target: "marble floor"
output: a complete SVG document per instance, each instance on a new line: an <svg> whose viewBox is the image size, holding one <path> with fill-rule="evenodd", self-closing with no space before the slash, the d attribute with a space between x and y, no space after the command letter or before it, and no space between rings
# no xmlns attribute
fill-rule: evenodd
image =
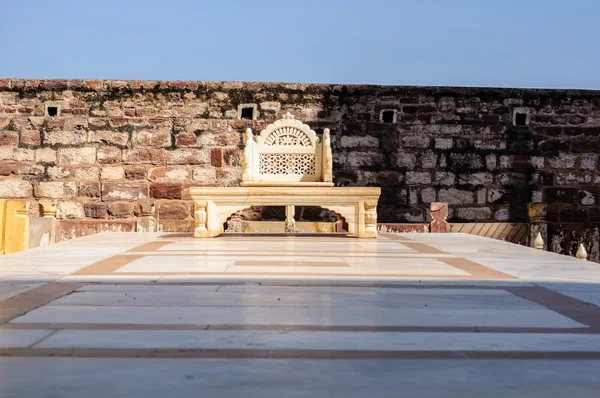
<svg viewBox="0 0 600 398"><path fill-rule="evenodd" d="M382 234L375 241L335 236L227 236L211 239L196 239L186 234L144 233L115 233L97 235L0 257L0 397L142 397L188 396L193 395L228 397L250 396L429 397L596 397L600 388L600 264L479 237L461 234Z"/></svg>

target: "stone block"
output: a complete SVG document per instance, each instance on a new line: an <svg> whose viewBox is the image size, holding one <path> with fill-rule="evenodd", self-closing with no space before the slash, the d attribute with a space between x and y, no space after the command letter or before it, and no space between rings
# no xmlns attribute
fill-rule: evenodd
<svg viewBox="0 0 600 398"><path fill-rule="evenodd" d="M102 232L135 232L136 220L116 220L112 221L108 220L61 220L59 224L57 241L67 240Z"/></svg>
<svg viewBox="0 0 600 398"><path fill-rule="evenodd" d="M123 150L123 162L130 164L164 164L166 159L166 153L167 151L159 149L153 148L138 148L130 150Z"/></svg>
<svg viewBox="0 0 600 398"><path fill-rule="evenodd" d="M426 185L431 184L432 181L430 172L412 172L408 171L410 172L406 172L406 183L410 185Z"/></svg>
<svg viewBox="0 0 600 398"><path fill-rule="evenodd" d="M18 146L19 142L19 135L17 132L13 131L0 131L0 146L11 146L15 147Z"/></svg>
<svg viewBox="0 0 600 398"><path fill-rule="evenodd" d="M496 170L497 166L497 156L493 154L491 154L486 156L485 161L486 165L486 169L491 171Z"/></svg>
<svg viewBox="0 0 600 398"><path fill-rule="evenodd" d="M122 162L122 150L118 148L114 147L101 147L98 149L97 158L98 162L104 164L114 164Z"/></svg>
<svg viewBox="0 0 600 398"><path fill-rule="evenodd" d="M30 162L33 162L35 157L35 151L30 149L18 148L0 148L0 161Z"/></svg>
<svg viewBox="0 0 600 398"><path fill-rule="evenodd" d="M156 199L173 199L182 200L182 183L154 183L150 185L150 197Z"/></svg>
<svg viewBox="0 0 600 398"><path fill-rule="evenodd" d="M575 155L564 153L562 153L558 156L547 157L547 163L550 167L554 168L563 169L570 169L574 167L577 159Z"/></svg>
<svg viewBox="0 0 600 398"><path fill-rule="evenodd" d="M147 183L130 182L124 183L102 182L102 201L136 201L140 199L148 198L149 191Z"/></svg>
<svg viewBox="0 0 600 398"><path fill-rule="evenodd" d="M85 214L83 206L81 203L74 201L60 201L57 203L56 218L59 219L80 219L85 217Z"/></svg>
<svg viewBox="0 0 600 398"><path fill-rule="evenodd" d="M451 172L447 172L442 171L438 172L434 172L434 180L433 184L436 185L450 186L454 185L456 178L455 174Z"/></svg>
<svg viewBox="0 0 600 398"><path fill-rule="evenodd" d="M149 180L157 182L164 182L185 181L191 179L191 172L189 168L181 166L169 166L167 167L158 167L149 169Z"/></svg>
<svg viewBox="0 0 600 398"><path fill-rule="evenodd" d="M422 153L419 157L419 164L421 168L426 169L432 169L436 167L437 159L437 154L436 154L431 151L427 151Z"/></svg>
<svg viewBox="0 0 600 398"><path fill-rule="evenodd" d="M222 152L221 148L212 148L210 154L211 152L211 160L210 162L211 166L216 167L221 167L223 164L223 159Z"/></svg>
<svg viewBox="0 0 600 398"><path fill-rule="evenodd" d="M214 168L210 168L193 168L193 180L198 181L200 186L211 185L215 184L217 180L216 177L216 173Z"/></svg>
<svg viewBox="0 0 600 398"><path fill-rule="evenodd" d="M374 167L378 166L382 167L385 162L384 155L378 152L350 152L347 157L347 162L349 166L354 168L357 167L369 166Z"/></svg>
<svg viewBox="0 0 600 398"><path fill-rule="evenodd" d="M226 149L224 150L223 151L223 158L224 162L226 165L235 166L241 166L242 164L243 155L240 150L234 149Z"/></svg>
<svg viewBox="0 0 600 398"><path fill-rule="evenodd" d="M88 181L84 182L79 182L79 189L78 196L82 197L95 198L100 197L100 183L95 181Z"/></svg>
<svg viewBox="0 0 600 398"><path fill-rule="evenodd" d="M415 166L416 166L417 158L415 154L411 153L399 152L394 156L396 161L395 162L397 166L398 167L402 168L406 168L406 170L414 170Z"/></svg>
<svg viewBox="0 0 600 398"><path fill-rule="evenodd" d="M474 203L474 195L472 191L468 190L461 190L454 188L450 188L446 189L440 189L438 193L438 200L441 202L445 202L449 204L455 205L466 204L470 204Z"/></svg>
<svg viewBox="0 0 600 398"><path fill-rule="evenodd" d="M125 168L124 172L125 176L125 179L130 180L145 180L146 178L146 169L142 168Z"/></svg>
<svg viewBox="0 0 600 398"><path fill-rule="evenodd" d="M464 171L473 170L477 170L483 168L483 160L481 156L477 154L473 153L451 153L450 156L450 168L457 171L461 170Z"/></svg>
<svg viewBox="0 0 600 398"><path fill-rule="evenodd" d="M51 166L47 168L47 174L50 179L62 179L71 177L72 173L71 168L67 167L59 166Z"/></svg>
<svg viewBox="0 0 600 398"><path fill-rule="evenodd" d="M4 199L15 198L15 199L22 198L28 198L33 196L33 188L31 183L27 181L14 179L4 179L0 181L0 198Z"/></svg>
<svg viewBox="0 0 600 398"><path fill-rule="evenodd" d="M492 215L491 209L487 207L468 207L466 208L458 208L456 211L456 217L463 220L468 221L476 221L490 219Z"/></svg>
<svg viewBox="0 0 600 398"><path fill-rule="evenodd" d="M582 154L580 157L580 168L584 170L595 170L598 162L598 155L596 154Z"/></svg>
<svg viewBox="0 0 600 398"><path fill-rule="evenodd" d="M192 202L186 202L179 201L175 202L164 202L159 204L158 209L158 214L159 220L170 219L183 220L193 216L194 206Z"/></svg>
<svg viewBox="0 0 600 398"><path fill-rule="evenodd" d="M40 131L36 130L25 130L21 132L21 144L27 146L40 146L41 144L41 136Z"/></svg>
<svg viewBox="0 0 600 398"><path fill-rule="evenodd" d="M55 145L64 146L80 146L84 145L87 139L87 135L86 131L82 130L64 131L44 131L44 145L49 145L53 146Z"/></svg>
<svg viewBox="0 0 600 398"><path fill-rule="evenodd" d="M50 148L40 148L42 149L37 149L35 152L35 158L37 163L49 164L53 164L57 162L57 155L56 151Z"/></svg>
<svg viewBox="0 0 600 398"><path fill-rule="evenodd" d="M117 166L107 166L103 167L100 174L100 178L103 180L122 180L124 177L124 171L123 167Z"/></svg>
<svg viewBox="0 0 600 398"><path fill-rule="evenodd" d="M460 174L458 178L458 182L460 185L479 186L490 185L493 181L493 176L491 173L483 172L479 172L475 173L470 173Z"/></svg>
<svg viewBox="0 0 600 398"><path fill-rule="evenodd" d="M430 225L430 232L435 233L444 233L449 232L449 226L447 222L448 212L448 204L439 202L431 202L430 205L430 214L431 218Z"/></svg>
<svg viewBox="0 0 600 398"><path fill-rule="evenodd" d="M577 197L578 193L577 189L569 188L546 188L544 191L545 202L550 204L557 203L565 203L572 204L577 203Z"/></svg>
<svg viewBox="0 0 600 398"><path fill-rule="evenodd" d="M578 198L579 204L587 206L588 205L593 205L597 204L597 198L596 200L597 193L596 191L592 192L589 190L579 190L578 194Z"/></svg>
<svg viewBox="0 0 600 398"><path fill-rule="evenodd" d="M210 151L203 149L182 148L165 152L165 163L168 164L194 165L209 164L211 159Z"/></svg>
<svg viewBox="0 0 600 398"><path fill-rule="evenodd" d="M436 191L434 188L428 187L426 188L422 188L421 191L421 202L424 203L431 203L436 201Z"/></svg>
<svg viewBox="0 0 600 398"><path fill-rule="evenodd" d="M132 143L133 147L153 147L166 148L172 146L171 132L166 130L143 130L133 132L132 137Z"/></svg>
<svg viewBox="0 0 600 398"><path fill-rule="evenodd" d="M136 220L136 232L155 232L157 227L157 223L155 218L153 217L141 217Z"/></svg>
<svg viewBox="0 0 600 398"><path fill-rule="evenodd" d="M435 138L435 148L438 149L444 150L451 149L453 146L453 139L451 138Z"/></svg>
<svg viewBox="0 0 600 398"><path fill-rule="evenodd" d="M194 231L194 220L183 220L167 219L157 220L156 231L159 232L188 232L190 233Z"/></svg>
<svg viewBox="0 0 600 398"><path fill-rule="evenodd" d="M77 167L73 169L73 171L74 177L81 180L96 180L99 178L100 170L98 167Z"/></svg>
<svg viewBox="0 0 600 398"><path fill-rule="evenodd" d="M107 217L108 211L108 204L101 202L89 202L84 204L84 212L86 217L91 218L102 219Z"/></svg>
<svg viewBox="0 0 600 398"><path fill-rule="evenodd" d="M129 141L129 132L100 130L101 131L91 131L89 134L88 141L92 143L98 143L121 148L127 148Z"/></svg>
<svg viewBox="0 0 600 398"><path fill-rule="evenodd" d="M431 141L430 137L418 136L405 136L402 137L400 146L404 148L418 148L422 149L429 148Z"/></svg>
<svg viewBox="0 0 600 398"><path fill-rule="evenodd" d="M92 147L86 147L82 148L62 148L58 150L58 163L79 165L86 164L91 164L95 163L96 159L96 148Z"/></svg>
<svg viewBox="0 0 600 398"><path fill-rule="evenodd" d="M112 202L108 204L108 214L110 218L128 218L134 216L133 209L131 203L123 202Z"/></svg>
<svg viewBox="0 0 600 398"><path fill-rule="evenodd" d="M510 219L510 210L507 208L500 208L495 211L494 215L494 219L498 221L509 221Z"/></svg>
<svg viewBox="0 0 600 398"><path fill-rule="evenodd" d="M379 140L377 137L369 136L355 136L345 135L341 137L339 143L342 148L379 148Z"/></svg>
<svg viewBox="0 0 600 398"><path fill-rule="evenodd" d="M77 196L77 183L73 181L61 182L63 181L51 181L47 182L39 182L35 188L35 198L54 198L56 199L73 198Z"/></svg>
<svg viewBox="0 0 600 398"><path fill-rule="evenodd" d="M197 137L194 133L190 132L182 132L177 134L175 138L175 142L177 147L192 147L197 146L197 141L198 141Z"/></svg>
<svg viewBox="0 0 600 398"><path fill-rule="evenodd" d="M487 190L487 203L509 203L511 199L512 194L512 190L510 190L499 188L491 188Z"/></svg>

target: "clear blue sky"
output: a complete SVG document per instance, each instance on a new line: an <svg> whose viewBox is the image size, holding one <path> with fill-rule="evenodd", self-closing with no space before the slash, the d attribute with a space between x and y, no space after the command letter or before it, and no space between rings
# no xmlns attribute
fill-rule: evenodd
<svg viewBox="0 0 600 398"><path fill-rule="evenodd" d="M298 1L272 0L167 0L0 0L0 77L49 78L96 78L119 79L273 81L422 85L579 88L600 89L600 32L598 28L600 0L302 0Z"/></svg>

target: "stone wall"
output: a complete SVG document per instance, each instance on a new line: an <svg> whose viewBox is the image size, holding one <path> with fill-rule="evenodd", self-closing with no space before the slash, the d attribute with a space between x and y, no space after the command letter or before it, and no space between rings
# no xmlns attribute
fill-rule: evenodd
<svg viewBox="0 0 600 398"><path fill-rule="evenodd" d="M193 206L186 194L186 187L202 185L235 186L240 180L241 134L247 126L257 132L288 110L320 133L326 126L332 130L335 184L339 186L382 186L382 195L379 205L379 223L429 222L428 203L437 201L449 203L450 222L527 221L527 203L544 201L547 205L548 240L553 250L567 253L583 238L592 257L598 257L598 244L600 177L598 157L600 150L600 92L588 91L287 84L72 80L0 80L0 197L48 201L56 206L56 217L81 225L132 225L134 230L191 231ZM254 120L239 120L241 104L255 105Z"/></svg>

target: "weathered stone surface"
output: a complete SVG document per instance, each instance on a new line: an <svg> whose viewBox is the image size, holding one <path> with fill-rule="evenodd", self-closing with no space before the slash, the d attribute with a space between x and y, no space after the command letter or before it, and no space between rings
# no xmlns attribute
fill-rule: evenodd
<svg viewBox="0 0 600 398"><path fill-rule="evenodd" d="M128 168L124 169L125 179L130 180L142 180L146 179L146 169L141 168L137 168L133 167L135 168Z"/></svg>
<svg viewBox="0 0 600 398"><path fill-rule="evenodd" d="M87 181L85 182L80 182L79 187L78 196L82 197L95 198L100 197L100 183L93 181Z"/></svg>
<svg viewBox="0 0 600 398"><path fill-rule="evenodd" d="M210 153L211 158L210 165L214 167L221 167L223 164L223 160L222 149L220 148L212 148Z"/></svg>
<svg viewBox="0 0 600 398"><path fill-rule="evenodd" d="M83 206L81 203L74 201L60 201L57 203L56 218L59 219L77 219L84 218L85 214Z"/></svg>
<svg viewBox="0 0 600 398"><path fill-rule="evenodd" d="M431 173L429 172L407 172L406 175L406 183L412 185L422 185L431 184Z"/></svg>
<svg viewBox="0 0 600 398"><path fill-rule="evenodd" d="M97 156L97 162L104 164L111 164L120 163L122 159L122 153L121 149L114 147L102 147L98 149Z"/></svg>
<svg viewBox="0 0 600 398"><path fill-rule="evenodd" d="M134 201L139 199L148 198L148 183L142 183L132 182L124 183L102 182L102 201L128 201L126 200Z"/></svg>
<svg viewBox="0 0 600 398"><path fill-rule="evenodd" d="M170 151L164 152L165 160L165 164L172 164L193 165L206 164L210 163L210 151L203 149L195 149L185 148L183 149L177 149Z"/></svg>
<svg viewBox="0 0 600 398"><path fill-rule="evenodd" d="M139 131L133 132L132 137L132 143L134 147L159 147L164 148L172 146L171 137L171 132L167 130L143 130Z"/></svg>
<svg viewBox="0 0 600 398"><path fill-rule="evenodd" d="M27 146L40 146L41 144L41 135L39 130L25 130L21 132L21 144Z"/></svg>
<svg viewBox="0 0 600 398"><path fill-rule="evenodd" d="M467 208L458 208L456 211L456 217L460 219L467 220L482 220L491 219L492 215L490 208L486 207L469 207Z"/></svg>
<svg viewBox="0 0 600 398"><path fill-rule="evenodd" d="M38 198L54 198L58 199L69 198L73 198L77 196L77 183L73 181L62 182L54 181L49 182L39 182L35 188L35 196Z"/></svg>
<svg viewBox="0 0 600 398"><path fill-rule="evenodd" d="M492 184L493 180L493 176L491 173L481 172L476 173L467 173L459 175L458 183L462 185L479 186Z"/></svg>
<svg viewBox="0 0 600 398"><path fill-rule="evenodd" d="M447 189L440 189L438 193L438 201L450 204L470 204L474 203L474 196L472 191L466 190L461 190L453 188Z"/></svg>
<svg viewBox="0 0 600 398"><path fill-rule="evenodd" d="M19 142L19 135L17 132L13 131L0 131L0 146L17 146Z"/></svg>
<svg viewBox="0 0 600 398"><path fill-rule="evenodd" d="M108 204L108 214L110 218L126 218L133 217L134 215L132 204L129 202L112 202Z"/></svg>
<svg viewBox="0 0 600 398"><path fill-rule="evenodd" d="M163 219L157 221L156 231L161 232L194 232L194 221L189 219L187 220Z"/></svg>
<svg viewBox="0 0 600 398"><path fill-rule="evenodd" d="M166 167L158 167L149 169L149 180L159 182L164 182L185 181L191 179L191 171L188 167L180 166L170 166Z"/></svg>
<svg viewBox="0 0 600 398"><path fill-rule="evenodd" d="M156 199L175 199L182 200L182 185L179 183L155 183L150 185L150 197Z"/></svg>
<svg viewBox="0 0 600 398"><path fill-rule="evenodd" d="M33 188L31 183L27 181L20 180L14 179L2 179L0 182L0 198L28 198L32 196L33 192Z"/></svg>
<svg viewBox="0 0 600 398"><path fill-rule="evenodd" d="M202 186L215 184L217 180L216 173L214 168L194 168L193 173L193 180L198 182L198 185Z"/></svg>
<svg viewBox="0 0 600 398"><path fill-rule="evenodd" d="M89 202L84 204L84 212L86 217L91 218L101 219L106 217L108 213L108 204L101 202Z"/></svg>
<svg viewBox="0 0 600 398"><path fill-rule="evenodd" d="M40 148L42 149L37 149L35 152L35 158L38 163L42 163L51 164L56 163L57 159L57 155L56 151L50 148Z"/></svg>
<svg viewBox="0 0 600 398"><path fill-rule="evenodd" d="M172 219L183 220L189 217L193 217L193 211L194 209L193 202L183 202L180 201L176 202L164 202L158 205L158 214L159 220L168 219Z"/></svg>
<svg viewBox="0 0 600 398"><path fill-rule="evenodd" d="M75 178L81 180L96 180L99 178L100 170L98 167L77 167L73 169L75 173L73 173Z"/></svg>
<svg viewBox="0 0 600 398"><path fill-rule="evenodd" d="M86 131L80 130L76 130L72 131L44 131L44 144L47 145L74 146L81 146L85 143L87 139L87 135Z"/></svg>
<svg viewBox="0 0 600 398"><path fill-rule="evenodd" d="M102 232L131 232L135 231L136 224L136 220L127 220L129 221L119 220L110 221L108 220L60 220L57 240L59 241L73 239L79 237Z"/></svg>
<svg viewBox="0 0 600 398"><path fill-rule="evenodd" d="M123 150L123 162L130 164L153 164L157 165L164 164L167 156L166 151L154 148L139 148L131 150Z"/></svg>
<svg viewBox="0 0 600 398"><path fill-rule="evenodd" d="M86 147L82 148L62 148L58 150L58 161L59 163L80 165L85 164L91 164L95 163L96 159L96 148L92 147Z"/></svg>
<svg viewBox="0 0 600 398"><path fill-rule="evenodd" d="M0 161L7 161L26 162L30 162L34 161L35 153L32 149L16 148L0 148Z"/></svg>
<svg viewBox="0 0 600 398"><path fill-rule="evenodd" d="M121 148L126 148L129 142L130 137L128 132L120 131L100 130L102 131L91 131L89 134L88 141L94 143L98 143Z"/></svg>
<svg viewBox="0 0 600 398"><path fill-rule="evenodd" d="M119 166L104 166L101 171L100 179L105 180L119 180L123 179L125 174L124 171L123 167Z"/></svg>

